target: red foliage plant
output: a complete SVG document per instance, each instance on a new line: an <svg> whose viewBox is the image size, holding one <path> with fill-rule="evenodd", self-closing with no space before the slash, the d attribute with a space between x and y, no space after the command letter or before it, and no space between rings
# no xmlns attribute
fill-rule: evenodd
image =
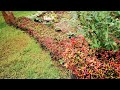
<svg viewBox="0 0 120 90"><path fill-rule="evenodd" d="M80 35L76 38L72 38L70 41L70 43L65 45L65 49L66 48L62 55L64 60L65 60L65 64L66 68L70 69L71 71L72 69L73 74L75 74L78 78L85 79L92 79L90 78L96 79L113 78L120 78L120 64L116 62L111 60L112 61L107 60L107 62L103 60L105 59L100 60L96 57L95 52L97 51L90 49L90 48L87 42L83 36L81 35ZM116 53L118 57L115 59L119 59L118 53L119 54L118 52ZM106 60L108 57L107 55Z"/></svg>

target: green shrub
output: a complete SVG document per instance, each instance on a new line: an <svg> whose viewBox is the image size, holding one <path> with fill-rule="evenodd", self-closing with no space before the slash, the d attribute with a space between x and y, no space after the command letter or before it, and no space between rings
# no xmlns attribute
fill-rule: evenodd
<svg viewBox="0 0 120 90"><path fill-rule="evenodd" d="M120 40L120 21L118 17L120 15L120 11L113 11L115 12L111 11L79 11L77 12L80 22L80 24L83 25L83 30L84 28L86 38L89 39L91 47L94 48L104 48L108 50L117 50L119 47L120 46L116 44L118 43L113 39L116 38L118 40Z"/></svg>

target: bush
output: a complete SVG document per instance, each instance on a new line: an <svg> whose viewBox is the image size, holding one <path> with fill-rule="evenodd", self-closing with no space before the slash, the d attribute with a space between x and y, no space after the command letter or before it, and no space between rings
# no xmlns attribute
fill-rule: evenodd
<svg viewBox="0 0 120 90"><path fill-rule="evenodd" d="M115 39L120 40L120 21L117 17L116 19L115 17L120 15L120 12L118 11L115 12L111 11L113 12L108 11L110 12L106 11L79 11L78 14L81 26L82 24L85 32L85 34L86 38L90 40L90 44L92 48L104 48L108 50L118 50L119 47L118 42L115 41L114 38L117 38ZM113 15L114 13L114 17Z"/></svg>

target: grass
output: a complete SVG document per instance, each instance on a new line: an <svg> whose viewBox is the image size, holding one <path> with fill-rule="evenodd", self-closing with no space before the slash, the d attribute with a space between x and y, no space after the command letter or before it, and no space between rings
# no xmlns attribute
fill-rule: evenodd
<svg viewBox="0 0 120 90"><path fill-rule="evenodd" d="M22 31L11 26L9 26L5 23L1 13L0 11L0 78L3 79L54 79L65 78L69 78L67 74L66 74L59 68L54 65L49 54L49 52L46 52L41 49L38 43L31 37L27 34ZM14 11L15 16L17 17L30 15L31 14L36 12L34 11Z"/></svg>

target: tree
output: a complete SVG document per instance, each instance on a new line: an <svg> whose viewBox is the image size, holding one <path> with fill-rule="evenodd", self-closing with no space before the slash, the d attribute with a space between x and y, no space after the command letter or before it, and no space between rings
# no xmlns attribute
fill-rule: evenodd
<svg viewBox="0 0 120 90"><path fill-rule="evenodd" d="M15 19L16 19L14 16L13 12L11 11L2 11L2 14L4 18L6 23L10 25L14 24L15 23Z"/></svg>

